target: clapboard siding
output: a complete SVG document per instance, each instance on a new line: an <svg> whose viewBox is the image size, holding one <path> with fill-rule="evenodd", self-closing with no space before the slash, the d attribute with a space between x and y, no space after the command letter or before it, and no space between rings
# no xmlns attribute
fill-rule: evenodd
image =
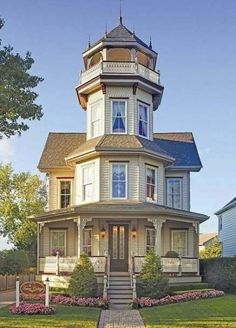
<svg viewBox="0 0 236 328"><path fill-rule="evenodd" d="M228 210L221 214L222 220L222 230L219 231L219 238L223 245L223 256L235 256L236 254L236 207L235 207Z"/></svg>

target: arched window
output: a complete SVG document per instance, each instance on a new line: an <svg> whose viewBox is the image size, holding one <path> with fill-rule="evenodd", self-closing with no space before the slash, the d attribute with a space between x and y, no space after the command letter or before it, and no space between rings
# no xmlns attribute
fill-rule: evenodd
<svg viewBox="0 0 236 328"><path fill-rule="evenodd" d="M107 61L131 61L131 53L129 49L121 48L112 48L108 50L107 55Z"/></svg>

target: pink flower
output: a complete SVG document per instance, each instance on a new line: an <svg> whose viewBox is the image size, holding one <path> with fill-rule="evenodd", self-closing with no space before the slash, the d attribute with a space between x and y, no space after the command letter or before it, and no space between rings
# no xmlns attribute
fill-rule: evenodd
<svg viewBox="0 0 236 328"><path fill-rule="evenodd" d="M32 304L23 302L22 301L18 307L16 307L16 304L12 305L9 310L10 313L13 314L26 314L31 315L35 314L50 315L55 313L55 309L52 307L47 307L43 304L36 303Z"/></svg>

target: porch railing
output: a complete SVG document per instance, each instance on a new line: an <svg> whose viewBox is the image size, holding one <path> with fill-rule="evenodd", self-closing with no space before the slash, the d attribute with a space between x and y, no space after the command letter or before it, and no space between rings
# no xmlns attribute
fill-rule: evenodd
<svg viewBox="0 0 236 328"><path fill-rule="evenodd" d="M81 72L80 80L80 84L83 84L102 74L134 74L139 75L155 83L160 84L160 73L153 70L141 64L136 63L132 61L131 62L123 61L102 61L87 70Z"/></svg>

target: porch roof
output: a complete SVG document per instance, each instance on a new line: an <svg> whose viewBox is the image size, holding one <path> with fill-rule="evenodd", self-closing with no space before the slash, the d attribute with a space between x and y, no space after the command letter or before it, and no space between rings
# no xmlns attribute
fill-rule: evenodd
<svg viewBox="0 0 236 328"><path fill-rule="evenodd" d="M45 212L39 215L30 217L34 220L38 222L50 220L55 221L64 219L75 218L80 215L90 215L94 217L97 217L102 215L115 217L128 216L136 217L136 218L140 217L158 215L167 216L171 219L172 218L186 219L192 221L199 221L199 223L203 222L209 218L208 216L199 213L188 211L171 208L166 206L158 205L153 203L141 202L119 201L105 201L101 202L98 202L76 206L72 206L65 209L61 209Z"/></svg>

